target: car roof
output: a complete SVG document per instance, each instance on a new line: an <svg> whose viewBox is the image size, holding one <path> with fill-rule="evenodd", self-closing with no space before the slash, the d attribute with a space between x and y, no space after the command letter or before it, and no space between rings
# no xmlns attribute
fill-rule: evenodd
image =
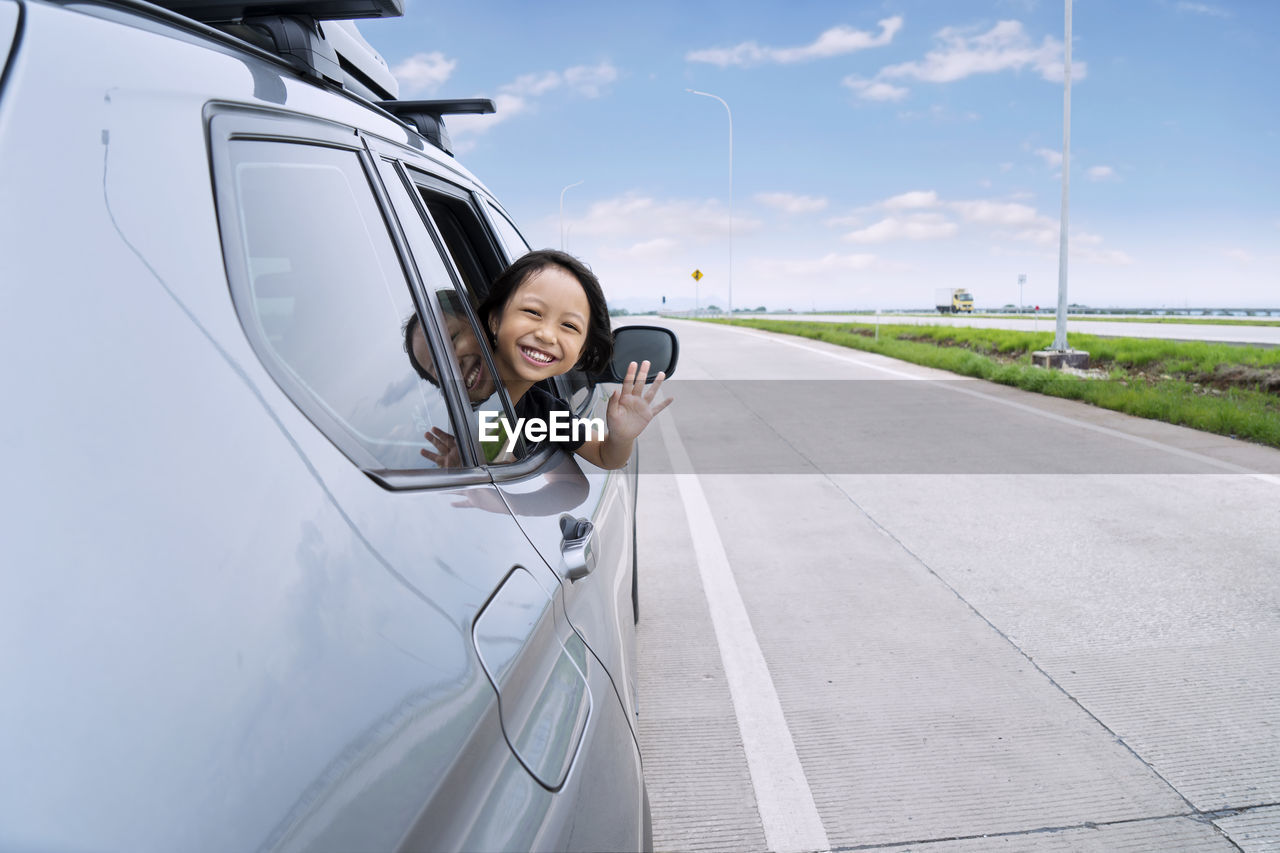
<svg viewBox="0 0 1280 853"><path fill-rule="evenodd" d="M348 7L339 4L381 4L385 18L401 14L400 0L161 0L160 4L139 0L77 0L70 10L110 17L117 22L155 31L171 28L183 31L188 43L224 54L231 53L244 63L269 63L280 77L297 79L341 97L359 109L327 109L308 98L297 113L336 120L422 155L493 201L493 195L470 171L453 157L443 117L450 114L493 112L492 102L484 99L398 101L398 84L383 58L365 41L352 20L333 19ZM291 52L286 49L298 35L298 26L274 27L271 16L260 12L293 7L291 22L313 27L337 58L335 74L321 56L319 69L308 65L308 57L314 59L317 52L308 48ZM209 81L210 99L238 98L220 82ZM246 8L251 14L233 21L217 20ZM309 9L330 17L309 18L305 13ZM58 0L34 0L59 6Z"/></svg>

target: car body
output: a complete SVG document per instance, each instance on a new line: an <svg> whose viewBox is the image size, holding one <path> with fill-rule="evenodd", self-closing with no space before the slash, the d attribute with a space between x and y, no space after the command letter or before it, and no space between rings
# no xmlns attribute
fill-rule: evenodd
<svg viewBox="0 0 1280 853"><path fill-rule="evenodd" d="M465 378L449 356L448 293L473 305L494 273L527 248L493 195L448 153L373 101L377 76L341 69L357 81L346 88L246 40L175 11L140 2L0 1L0 266L6 303L2 316L5 474L0 503L0 850L631 850L650 847L648 807L635 731L634 542L636 459L621 471L600 471L559 450L526 447L517 461L489 464L479 453ZM402 321L417 314L440 368L438 386L418 378L406 358ZM553 388L582 415L603 415L603 395L587 377L568 375ZM443 425L459 443L456 464L425 463L424 429Z"/></svg>

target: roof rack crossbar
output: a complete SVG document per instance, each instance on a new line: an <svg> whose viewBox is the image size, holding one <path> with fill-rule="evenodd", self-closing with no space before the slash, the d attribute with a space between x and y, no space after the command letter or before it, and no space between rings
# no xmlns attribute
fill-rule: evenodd
<svg viewBox="0 0 1280 853"><path fill-rule="evenodd" d="M412 126L435 146L452 156L451 141L444 124L443 116L453 114L489 114L495 112L494 102L489 99L455 99L451 100L412 100L406 101L392 100L378 101L379 106Z"/></svg>
<svg viewBox="0 0 1280 853"><path fill-rule="evenodd" d="M346 20L368 18L401 17L404 12L404 0L156 0L158 5L203 23L233 23L248 18L279 16L298 16L319 20Z"/></svg>

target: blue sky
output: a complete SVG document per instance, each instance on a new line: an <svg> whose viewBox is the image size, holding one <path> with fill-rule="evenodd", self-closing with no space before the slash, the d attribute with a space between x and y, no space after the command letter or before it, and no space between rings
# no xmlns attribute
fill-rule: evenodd
<svg viewBox="0 0 1280 853"><path fill-rule="evenodd" d="M874 2L451 2L408 0L405 18L360 23L361 31L397 72L403 97L491 97L497 114L449 120L459 159L496 193L534 247L560 245L559 200L566 184L564 216L567 247L599 272L612 304L643 311L666 296L670 306L692 305L695 267L706 275L698 288L700 301L726 305L729 277L729 120L721 103L685 92L689 87L719 95L733 109L733 302L736 307L814 309L928 307L938 286L968 286L980 308L1018 301L1017 275L1025 273L1027 303L1056 303L1061 192L1063 0L881 0ZM1070 301L1099 306L1280 306L1280 2L1268 0L1076 0L1073 4Z"/></svg>

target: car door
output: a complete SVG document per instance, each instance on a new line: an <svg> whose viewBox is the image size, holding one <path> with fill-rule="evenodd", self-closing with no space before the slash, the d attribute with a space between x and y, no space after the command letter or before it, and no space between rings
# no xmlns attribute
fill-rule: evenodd
<svg viewBox="0 0 1280 853"><path fill-rule="evenodd" d="M449 279L440 255L423 249L413 255L389 211L389 194L378 172L386 167L354 130L290 117L218 108L210 123L219 214L232 293L245 335L279 391L271 400L350 534L342 547L360 550L400 594L387 599L361 635L328 637L344 667L324 674L352 686L339 696L321 696L312 741L316 768L265 846L284 849L360 847L366 849L591 849L634 846L641 834L642 784L626 716L612 703L609 677L568 623L560 581L531 546L480 461L455 365L446 356L440 303L426 284ZM323 547L337 578L331 593L358 607L369 593L365 585L343 575L343 548ZM418 322L437 371L434 385L410 361L405 331L410 318ZM426 434L454 436L458 453L442 458Z"/></svg>
<svg viewBox="0 0 1280 853"><path fill-rule="evenodd" d="M562 586L568 619L609 674L619 702L632 718L636 710L632 584L634 496L634 466L618 471L603 471L573 455L541 448L506 464L488 464L488 470L504 501ZM447 256L457 283L458 301L469 306L468 315L478 337L487 341L471 310L486 294L489 281L513 259L510 254L525 248L522 238L514 251L505 247L519 237L508 221L509 233L501 238L488 217L500 215L492 201L465 183L411 164L399 170L410 196L398 206L413 204L413 216L427 225L435 241ZM573 545L568 525L581 521L590 525L586 538L592 556L590 573L572 581L564 550ZM604 418L604 397L578 377L578 392L561 376L554 389L559 396L579 400L579 416ZM509 401L502 403L504 411L511 412Z"/></svg>

